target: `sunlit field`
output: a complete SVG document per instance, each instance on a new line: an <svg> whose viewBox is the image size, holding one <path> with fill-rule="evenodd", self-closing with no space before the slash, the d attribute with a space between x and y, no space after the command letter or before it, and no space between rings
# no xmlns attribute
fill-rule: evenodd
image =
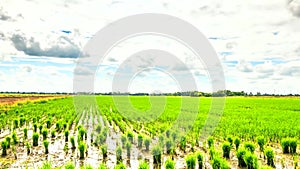
<svg viewBox="0 0 300 169"><path fill-rule="evenodd" d="M73 96L75 97L58 98L28 102L2 107L0 117L0 131L1 151L0 164L1 168L48 168L73 168L114 168L124 165L128 168L141 168L150 164L151 168L191 168L265 168L269 167L284 168L297 168L299 150L298 145L300 137L300 118L299 113L300 109L299 98L293 97L227 97L223 114L211 137L201 140L201 134L210 110L212 98L204 97L180 97L170 96L166 97L158 96L95 96L95 103L92 96ZM196 114L196 121L186 124L182 124L191 118L192 114ZM187 119L177 120L181 113Z"/></svg>

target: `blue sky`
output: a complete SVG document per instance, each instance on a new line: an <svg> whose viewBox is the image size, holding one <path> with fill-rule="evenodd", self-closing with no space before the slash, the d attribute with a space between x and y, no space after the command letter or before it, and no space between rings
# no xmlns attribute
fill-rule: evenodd
<svg viewBox="0 0 300 169"><path fill-rule="evenodd" d="M17 91L58 92L73 92L73 77L75 72L84 75L91 72L84 67L74 71L79 56L86 44L101 28L114 21L123 17L143 13L159 13L168 14L187 21L198 28L206 37L215 49L222 64L226 82L226 88L230 90L251 92L284 93L300 93L300 0L267 0L263 1L255 0L236 1L232 0L189 0L185 1L175 0L152 1L148 0L105 0L101 1L67 0L40 1L36 0L27 1L23 0L1 0L0 5L0 91ZM172 53L188 66L196 81L199 91L211 91L211 81L205 67L189 49L174 40L156 36L141 36L129 39L115 46L100 64L94 82L96 92L108 92L112 90L112 80L119 66L132 54L144 49L158 49L167 51ZM180 85L166 73L154 69L141 72L131 80L131 86L127 89L131 92L151 92L156 91L169 92L180 91ZM180 74L181 68L176 66L172 68Z"/></svg>

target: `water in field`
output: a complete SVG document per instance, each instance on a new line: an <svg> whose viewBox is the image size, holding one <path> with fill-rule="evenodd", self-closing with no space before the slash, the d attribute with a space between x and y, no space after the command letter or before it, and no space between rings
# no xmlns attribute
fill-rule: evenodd
<svg viewBox="0 0 300 169"><path fill-rule="evenodd" d="M122 127L125 128L125 133L130 130L135 136L131 149L131 155L128 159L126 148L123 148L122 155L123 162L128 168L137 169L140 161L144 160L149 163L151 168L153 168L153 157L150 151L146 151L145 148L139 149L137 143L137 134L141 133L147 137L151 137L153 133L158 133L169 126L175 120L179 113L184 113L184 117L188 118L192 110L187 107L180 109L180 100L175 97L168 98L163 112L149 112L149 117L153 117L155 120L148 123L142 124L135 121L126 121L119 114L120 110L113 106L112 97L96 97L102 114L91 107L83 110L78 114L79 122L87 131L87 152L84 159L80 160L78 148L72 150L70 140L66 143L64 133L56 133L55 139L50 137L50 130L55 130L56 127L54 123L64 116L53 117L53 122L48 134L49 146L49 154L45 155L45 149L42 142L42 135L39 139L39 146L30 148L31 153L27 156L27 150L23 140L23 132L21 128L16 130L20 143L16 146L16 153L13 153L12 148L8 149L8 155L5 157L0 157L0 168L36 168L43 165L44 161L50 161L53 167L60 167L71 161L75 164L76 168L87 165L90 165L96 168L103 162L110 168L114 168L116 164L116 147L121 144ZM299 113L300 107L298 103L299 99L291 99L287 100L278 98L269 99L263 98L229 98L226 102L226 107L223 115L214 133L218 139L215 143L216 148L221 154L222 150L223 138L228 135L237 136L244 140L251 141L255 141L256 136L263 135L267 137L269 142L266 146L271 147L274 151L276 168L282 168L283 165L287 168L292 168L293 164L293 156L283 154L279 143L280 138L288 136L294 137L299 135ZM65 102L59 100L47 105L31 105L18 108L18 111L31 113L30 106L35 108L34 111L45 112L59 108L62 114L69 111L72 104L72 100ZM90 141L96 139L96 135L91 136L98 124L108 127L108 135L106 141L108 147L108 151L106 160L103 159L100 147L95 145ZM198 129L204 125L211 102L210 98L201 98L197 119L194 124L188 124L185 129L189 128L198 131ZM184 154L177 145L175 158L174 159L176 168L186 168L185 158L187 154L192 153L190 141ZM149 99L143 100L143 97L133 97L131 101L140 114L152 109L150 108L156 104L150 104ZM211 168L208 151L205 143L195 147L195 151L202 151L205 155L204 165L208 168ZM11 136L11 126L6 125L1 131L0 136L0 141L4 140L6 136ZM238 163L234 148L231 153L231 158L227 161L232 168L237 168ZM33 125L31 122L24 125L28 128L28 142L32 143ZM257 146L255 153L260 163L264 165L266 161ZM70 129L70 136L74 136L77 141L77 131L74 121ZM164 152L162 159L163 164L170 156ZM159 141L157 137L150 146L150 150ZM190 102L197 103L197 99L193 98L187 98ZM48 117L39 116L44 120ZM160 113L158 118L155 113ZM144 102L147 106L143 107Z"/></svg>

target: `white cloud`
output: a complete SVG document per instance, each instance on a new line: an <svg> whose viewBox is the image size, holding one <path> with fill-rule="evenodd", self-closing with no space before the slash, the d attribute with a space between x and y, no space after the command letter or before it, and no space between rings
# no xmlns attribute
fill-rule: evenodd
<svg viewBox="0 0 300 169"><path fill-rule="evenodd" d="M293 91L297 92L298 86L293 84L299 79L300 33L300 19L300 0L290 0L286 1L278 0L249 0L241 1L225 0L221 1L217 0L190 0L183 2L179 0L145 1L135 0L125 1L95 0L39 1L11 0L9 1L0 1L0 68L9 62L21 63L23 67L13 66L10 74L2 72L1 77L2 81L0 85L0 89L23 90L28 90L34 86L39 90L72 90L72 69L68 75L61 72L62 64L75 65L77 56L87 42L100 28L113 21L122 17L145 12L170 14L186 20L200 29L210 41L223 62L224 70L228 84L228 88L232 90L259 91L274 91L275 87L284 92L287 83ZM117 67L129 56L143 49L151 48L165 50L175 54L193 73L197 78L208 76L205 68L193 53L179 44L163 38L145 37L130 39L115 47L108 55L102 63L108 67ZM110 90L109 81L114 74L114 70L107 68L106 74L108 79L99 82L106 85L105 89ZM38 64L53 63L53 68L43 69ZM91 74L90 70L79 68L77 73L84 74ZM151 64L143 60L144 66ZM16 83L12 82L24 76ZM257 65L252 62L263 62ZM24 73L14 73L15 70ZM273 60L280 60L279 64ZM181 66L173 68L179 70ZM64 80L59 80L60 75ZM61 32L65 30L71 33ZM26 66L21 62L26 62ZM100 86L99 90L103 90Z"/></svg>
<svg viewBox="0 0 300 169"><path fill-rule="evenodd" d="M292 13L294 16L300 17L300 0L288 0L288 8Z"/></svg>
<svg viewBox="0 0 300 169"><path fill-rule="evenodd" d="M239 61L239 62L236 66L236 67L239 71L246 72L252 72L253 70L253 65L252 67L251 63L244 61L246 60L243 60Z"/></svg>
<svg viewBox="0 0 300 169"><path fill-rule="evenodd" d="M79 57L80 53L80 49L78 45L77 45L71 40L66 36L60 36L56 37L54 41L49 41L49 38L43 38L43 42L42 40L38 41L33 37L28 38L23 36L24 35L17 34L13 34L11 38L11 40L16 49L23 52L28 55L35 56L47 56L54 57L71 58L75 58Z"/></svg>

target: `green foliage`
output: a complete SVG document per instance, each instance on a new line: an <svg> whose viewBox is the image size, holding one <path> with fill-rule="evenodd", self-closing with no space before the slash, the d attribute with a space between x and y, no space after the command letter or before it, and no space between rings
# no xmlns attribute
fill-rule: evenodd
<svg viewBox="0 0 300 169"><path fill-rule="evenodd" d="M272 166L270 167L275 167L274 160L275 155L274 154L273 150L270 148L266 148L268 149L265 149L264 153L267 158L267 165Z"/></svg>
<svg viewBox="0 0 300 169"><path fill-rule="evenodd" d="M30 154L30 150L31 146L29 142L25 142L27 143L24 145L26 145L27 153L28 154Z"/></svg>
<svg viewBox="0 0 300 169"><path fill-rule="evenodd" d="M176 132L172 132L172 136L173 142L175 141L177 137L177 133Z"/></svg>
<svg viewBox="0 0 300 169"><path fill-rule="evenodd" d="M229 165L228 165L227 161L219 157L217 157L213 159L211 163L212 163L212 168L215 169L230 169Z"/></svg>
<svg viewBox="0 0 300 169"><path fill-rule="evenodd" d="M290 123L290 120L299 121L299 109L300 111L299 99L293 98L258 98L247 97L243 98L228 98L223 117L214 134L220 138L224 138L231 143L228 136L234 135L242 140L251 140L259 145L257 136L263 136L271 143L280 142L285 153L296 153L298 140L284 142L281 138L292 137L298 139L299 135L298 131L300 123ZM78 124L81 118L87 119L87 118L101 115L106 123L106 118L109 113L115 124L121 128L123 127L126 134L129 124L133 126L137 131L141 128L135 128L141 124L140 122L132 121L123 118L114 106L112 97L108 96L96 96L97 102L101 103L99 112L85 113L88 111L74 111L72 98L59 99L42 104L38 103L28 105L24 104L0 112L0 125L1 133L9 127L14 127L14 119L18 120L18 127L22 126L23 118L28 122L33 122L33 130L35 125L43 124L46 129L46 124L50 117L53 126L56 122L62 126L66 124L70 127L73 123ZM166 137L170 137L174 140L173 133L180 142L180 131L168 130L172 121L176 120L178 110L180 110L180 102L179 98L173 97L166 97L167 103L164 113L155 121L143 124L143 131L153 136L162 134L166 130ZM203 106L199 107L197 120L195 121L195 125L187 136L189 143L193 142L196 135L200 133L210 108L211 98L201 98L200 99ZM130 97L135 106L142 110L148 110L144 103L149 101L147 97ZM241 141L236 144L236 139L232 139L236 149L245 147L240 145ZM189 96L187 104L198 101L199 98L190 98ZM188 117L191 110L188 105L183 114ZM150 111L146 113L152 115L156 111L155 107ZM107 111L111 104L114 113ZM83 104L79 107L83 110L88 108ZM283 116L282 110L286 110ZM156 97L152 100L156 101ZM261 146L258 147L261 151ZM59 107L59 109L54 108Z"/></svg>
<svg viewBox="0 0 300 169"><path fill-rule="evenodd" d="M55 138L56 134L56 131L55 130L51 130L51 138Z"/></svg>
<svg viewBox="0 0 300 169"><path fill-rule="evenodd" d="M22 114L19 121L20 127L23 127L25 123L26 120L25 119Z"/></svg>
<svg viewBox="0 0 300 169"><path fill-rule="evenodd" d="M67 128L67 123L65 122L63 122L63 129L66 130Z"/></svg>
<svg viewBox="0 0 300 169"><path fill-rule="evenodd" d="M297 149L297 139L295 138L291 138L289 142L290 149L290 153L292 154L295 154Z"/></svg>
<svg viewBox="0 0 300 169"><path fill-rule="evenodd" d="M15 130L12 134L12 138L13 142L14 145L18 144L18 138L16 133Z"/></svg>
<svg viewBox="0 0 300 169"><path fill-rule="evenodd" d="M126 135L123 134L121 137L122 146L124 149L127 139Z"/></svg>
<svg viewBox="0 0 300 169"><path fill-rule="evenodd" d="M37 133L33 133L32 140L33 138L33 145L34 147L38 146L39 134Z"/></svg>
<svg viewBox="0 0 300 169"><path fill-rule="evenodd" d="M82 167L80 168L82 169L92 169L94 168L90 165L86 165Z"/></svg>
<svg viewBox="0 0 300 169"><path fill-rule="evenodd" d="M131 148L132 146L130 142L128 142L126 143L127 157L130 158L131 152Z"/></svg>
<svg viewBox="0 0 300 169"><path fill-rule="evenodd" d="M96 128L96 132L99 133L101 132L102 126L101 124L98 124Z"/></svg>
<svg viewBox="0 0 300 169"><path fill-rule="evenodd" d="M84 156L86 149L86 145L82 140L79 144L78 148L80 153L80 159L84 159L85 156Z"/></svg>
<svg viewBox="0 0 300 169"><path fill-rule="evenodd" d="M32 119L32 123L36 123L37 121L36 117L33 117Z"/></svg>
<svg viewBox="0 0 300 169"><path fill-rule="evenodd" d="M187 167L187 169L195 169L196 165L196 159L194 155L188 155L185 159Z"/></svg>
<svg viewBox="0 0 300 169"><path fill-rule="evenodd" d="M257 169L259 168L258 161L258 160L255 154L248 152L247 151L245 155L244 156L244 160L246 164L247 168L248 169Z"/></svg>
<svg viewBox="0 0 300 169"><path fill-rule="evenodd" d="M25 128L23 130L24 135L24 139L27 139L28 137L28 130L29 129Z"/></svg>
<svg viewBox="0 0 300 169"><path fill-rule="evenodd" d="M239 144L240 146L241 141L237 136L234 140L234 143L237 151L239 148Z"/></svg>
<svg viewBox="0 0 300 169"><path fill-rule="evenodd" d="M281 146L284 154L289 154L287 153L295 154L297 149L297 139L293 138L285 138L281 140Z"/></svg>
<svg viewBox="0 0 300 169"><path fill-rule="evenodd" d="M222 147L223 153L223 157L229 159L230 157L231 144L228 142L224 142L226 143L223 143Z"/></svg>
<svg viewBox="0 0 300 169"><path fill-rule="evenodd" d="M203 156L201 152L197 152L196 155L197 160L199 168L200 169L202 169L203 165L203 160L204 160Z"/></svg>
<svg viewBox="0 0 300 169"><path fill-rule="evenodd" d="M241 167L246 167L247 166L245 161L244 158L247 151L245 151L247 150L243 148L239 148L237 151L237 155L236 153L238 160L238 166Z"/></svg>
<svg viewBox="0 0 300 169"><path fill-rule="evenodd" d="M65 166L64 168L67 169L75 169L75 166L73 162L68 162Z"/></svg>
<svg viewBox="0 0 300 169"><path fill-rule="evenodd" d="M213 137L210 136L207 141L208 145L209 149L210 148L214 147L214 141Z"/></svg>
<svg viewBox="0 0 300 169"><path fill-rule="evenodd" d="M150 142L151 142L150 138L146 138L144 141L145 146L147 151L149 151Z"/></svg>
<svg viewBox="0 0 300 169"><path fill-rule="evenodd" d="M162 158L162 151L160 147L161 146L156 146L152 148L152 153L151 151L153 158L153 163L156 165L160 165L162 161L161 162Z"/></svg>
<svg viewBox="0 0 300 169"><path fill-rule="evenodd" d="M70 134L69 130L66 129L64 132L65 138L65 142L68 142L69 134Z"/></svg>
<svg viewBox="0 0 300 169"><path fill-rule="evenodd" d="M244 145L244 148L252 153L254 153L255 149L255 144L250 142L246 142Z"/></svg>
<svg viewBox="0 0 300 169"><path fill-rule="evenodd" d="M51 163L47 161L48 162L44 162L42 166L38 168L41 169L52 169Z"/></svg>
<svg viewBox="0 0 300 169"><path fill-rule="evenodd" d="M61 131L61 121L57 121L56 124L56 131L59 132Z"/></svg>
<svg viewBox="0 0 300 169"><path fill-rule="evenodd" d="M159 143L162 148L164 144L164 136L163 135L159 135Z"/></svg>
<svg viewBox="0 0 300 169"><path fill-rule="evenodd" d="M180 145L180 149L184 151L185 151L186 147L186 138L184 135L182 138L181 136Z"/></svg>
<svg viewBox="0 0 300 169"><path fill-rule="evenodd" d="M281 146L284 154L290 153L289 152L289 139L287 138L285 138L281 140Z"/></svg>
<svg viewBox="0 0 300 169"><path fill-rule="evenodd" d="M43 129L42 132L43 140L46 140L47 139L48 131L47 129Z"/></svg>
<svg viewBox="0 0 300 169"><path fill-rule="evenodd" d="M175 169L175 162L171 159L170 158L166 160L165 165L165 169Z"/></svg>
<svg viewBox="0 0 300 169"><path fill-rule="evenodd" d="M1 142L2 154L4 156L8 155L7 154L7 152L8 144L6 140L5 140Z"/></svg>
<svg viewBox="0 0 300 169"><path fill-rule="evenodd" d="M107 154L108 146L105 144L101 146L101 150L103 159L106 159L107 158Z"/></svg>
<svg viewBox="0 0 300 169"><path fill-rule="evenodd" d="M19 120L18 119L14 119L14 124L13 128L16 129L19 127Z"/></svg>
<svg viewBox="0 0 300 169"><path fill-rule="evenodd" d="M230 144L232 147L233 143L233 140L231 136L229 136L228 135L227 140Z"/></svg>
<svg viewBox="0 0 300 169"><path fill-rule="evenodd" d="M42 134L43 129L43 125L41 124L40 123L39 128L40 134Z"/></svg>
<svg viewBox="0 0 300 169"><path fill-rule="evenodd" d="M143 137L140 133L138 136L138 147L141 148L142 148L143 142Z"/></svg>
<svg viewBox="0 0 300 169"><path fill-rule="evenodd" d="M168 139L166 142L166 148L167 154L170 154L173 150L173 143L171 139Z"/></svg>
<svg viewBox="0 0 300 169"><path fill-rule="evenodd" d="M45 150L45 154L48 154L49 152L49 141L48 140L44 140L43 143Z"/></svg>
<svg viewBox="0 0 300 169"><path fill-rule="evenodd" d="M37 132L37 124L35 123L33 124L34 130L34 132Z"/></svg>
<svg viewBox="0 0 300 169"><path fill-rule="evenodd" d="M263 136L259 136L258 138L257 136L257 142L260 148L260 151L263 152L264 150L264 146L266 142L265 138Z"/></svg>
<svg viewBox="0 0 300 169"><path fill-rule="evenodd" d="M122 147L118 146L116 150L116 155L117 163L122 163Z"/></svg>
<svg viewBox="0 0 300 169"><path fill-rule="evenodd" d="M126 168L125 164L121 163L117 164L114 168L115 169L126 169Z"/></svg>
<svg viewBox="0 0 300 169"><path fill-rule="evenodd" d="M149 164L144 161L140 161L138 168L139 169L150 169L150 168Z"/></svg>
<svg viewBox="0 0 300 169"><path fill-rule="evenodd" d="M133 138L134 136L132 132L130 131L127 132L127 137L130 142L133 143Z"/></svg>
<svg viewBox="0 0 300 169"><path fill-rule="evenodd" d="M5 139L5 140L7 143L7 148L10 148L11 142L11 137L7 136Z"/></svg>
<svg viewBox="0 0 300 169"><path fill-rule="evenodd" d="M82 140L83 142L84 135L86 134L86 130L84 128L80 128L78 131L80 138L79 136L81 142Z"/></svg>
<svg viewBox="0 0 300 169"><path fill-rule="evenodd" d="M46 126L49 130L51 126L51 119L48 118L46 122Z"/></svg>
<svg viewBox="0 0 300 169"><path fill-rule="evenodd" d="M273 169L273 167L267 166L264 166L260 167L260 169Z"/></svg>
<svg viewBox="0 0 300 169"><path fill-rule="evenodd" d="M171 132L172 131L168 130L166 132L166 137L169 138L171 133Z"/></svg>
<svg viewBox="0 0 300 169"><path fill-rule="evenodd" d="M105 165L107 164L101 163L98 168L99 169L107 169L109 168Z"/></svg>
<svg viewBox="0 0 300 169"><path fill-rule="evenodd" d="M214 159L215 157L219 156L219 154L212 146L209 150L210 160Z"/></svg>

